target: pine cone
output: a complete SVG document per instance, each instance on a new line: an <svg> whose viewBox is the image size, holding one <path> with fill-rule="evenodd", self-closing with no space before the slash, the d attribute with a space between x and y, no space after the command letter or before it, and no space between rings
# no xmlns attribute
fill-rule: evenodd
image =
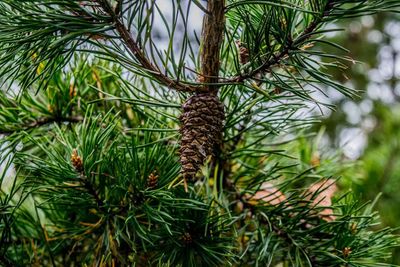
<svg viewBox="0 0 400 267"><path fill-rule="evenodd" d="M205 161L210 156L214 156L214 151L217 145L221 144L222 140L222 133L224 117L224 107L217 96L212 93L201 93L190 97L183 105L183 113L180 118L182 124L180 131L182 135L180 147L180 160L182 167L182 172L185 183L189 180L194 180L196 174Z"/></svg>

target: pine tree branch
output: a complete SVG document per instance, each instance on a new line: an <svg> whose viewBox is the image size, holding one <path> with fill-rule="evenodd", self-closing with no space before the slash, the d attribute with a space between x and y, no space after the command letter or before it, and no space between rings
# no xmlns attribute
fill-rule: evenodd
<svg viewBox="0 0 400 267"><path fill-rule="evenodd" d="M72 156L74 159L73 164L76 170L79 174L79 180L81 184L88 194L92 196L96 204L97 209L103 213L103 214L107 214L109 212L104 202L101 198L94 185L86 175L83 169L83 163L81 158L78 155L74 154ZM124 267L126 265L126 261L115 248L113 245L110 249L113 256L119 260ZM110 232L109 235L112 242L113 234L111 234L113 226L110 222L109 217L106 221L108 228ZM117 216L117 213L112 215ZM102 217L100 220L104 219Z"/></svg>
<svg viewBox="0 0 400 267"><path fill-rule="evenodd" d="M220 176L222 180L222 184L225 189L229 190L234 191L239 195L238 190L235 186L234 182L230 179L233 173L233 160L228 157L227 156L236 150L240 144L244 139L244 134L247 132L248 126L252 118L250 109L244 115L245 119L240 122L237 129L238 133L232 137L225 141L224 145L220 148L220 152L222 156L218 157L219 163L220 168L219 169L222 173Z"/></svg>
<svg viewBox="0 0 400 267"><path fill-rule="evenodd" d="M79 179L81 183L87 192L88 193L93 197L96 203L98 209L102 211L102 212L106 212L105 207L105 205L103 201L100 197L93 185L88 178L82 171L80 174Z"/></svg>
<svg viewBox="0 0 400 267"><path fill-rule="evenodd" d="M108 214L109 212L108 208L103 200L100 196L96 188L95 184L92 183L90 179L85 173L84 167L84 163L82 159L78 154L76 149L74 149L71 158L71 162L76 171L79 175L78 179L80 183L89 195L91 195L95 202L96 206L99 211L104 214ZM114 227L110 221L110 217L106 217L106 221L103 220L104 217L102 216L99 222L106 223L109 230L110 242L114 243L113 238L114 234L112 234ZM120 261L122 266L126 266L125 260L115 248L115 246L111 246L110 250L111 250L112 255ZM113 212L113 216L117 216L119 215ZM91 172L92 175L97 173ZM119 214L122 210L119 210Z"/></svg>
<svg viewBox="0 0 400 267"><path fill-rule="evenodd" d="M289 230L282 227L278 221L265 220L264 215L260 221L261 222L268 226L275 235L291 246L294 246L302 251L303 255L307 257L308 261L312 263L312 266L320 266L319 262L315 258L312 254L311 256L308 247L301 247L292 236ZM238 189L236 196L238 200L242 202L244 208L249 210L251 214L258 214L257 208L253 205L249 203L247 199L243 197L243 194L239 193ZM308 230L305 222L299 226L304 231ZM332 239L334 237L329 235L328 239Z"/></svg>
<svg viewBox="0 0 400 267"><path fill-rule="evenodd" d="M329 0L326 4L322 12L322 15L314 19L303 31L294 41L289 37L287 43L283 46L281 51L277 54L273 54L271 59L270 59L260 66L253 70L247 73L243 74L239 74L232 78L227 80L228 83L231 82L241 83L248 79L256 78L258 74L264 73L268 71L272 67L278 64L289 55L290 51L294 48L296 48L296 44L302 43L310 38L314 34L312 34L317 28L323 20L323 19L329 15L334 5L334 0Z"/></svg>
<svg viewBox="0 0 400 267"><path fill-rule="evenodd" d="M61 123L65 122L76 123L81 122L83 121L83 117L79 116L75 116L71 117L47 117L39 118L34 121L27 124L23 125L19 128L15 129L0 129L0 134L5 135L10 135L16 132L25 131L40 127L48 124L55 123Z"/></svg>
<svg viewBox="0 0 400 267"><path fill-rule="evenodd" d="M305 256L306 256L308 260L312 265L313 266L318 266L319 264L313 256L309 255L309 253L307 250L307 248L303 248L299 246L299 245L293 238L289 232L285 230L281 227L277 226L277 225L272 223L271 226L272 230L274 231L276 235L284 240L289 244L290 244L295 247L296 247L301 250L304 255Z"/></svg>
<svg viewBox="0 0 400 267"><path fill-rule="evenodd" d="M115 25L117 31L129 50L131 51L142 66L144 68L160 83L170 88L174 89L178 91L187 92L199 92L205 90L200 86L194 86L185 84L177 80L174 80L169 77L161 72L159 68L150 61L143 52L139 45L136 41L132 36L132 35L119 16L113 9L107 1L108 0L95 0L111 18Z"/></svg>
<svg viewBox="0 0 400 267"><path fill-rule="evenodd" d="M202 36L202 49L201 53L202 71L202 82L208 84L208 91L212 90L217 88L219 70L220 68L220 49L223 41L223 37L225 26L225 0L209 0L207 6L208 14L205 14L204 21Z"/></svg>
<svg viewBox="0 0 400 267"><path fill-rule="evenodd" d="M201 87L192 86L184 84L180 81L174 80L167 76L161 73L161 71L152 63L149 60L144 54L134 39L133 39L131 34L123 23L119 20L115 21L117 30L123 40L129 49L135 56L140 63L145 69L149 71L152 76L159 82L170 88L174 89L178 91L186 92L190 92L201 91Z"/></svg>
<svg viewBox="0 0 400 267"><path fill-rule="evenodd" d="M78 178L80 183L86 191L88 193L93 197L99 210L106 212L104 203L97 192L96 188L94 186L91 182L88 176L86 176L84 168L84 163L82 159L78 154L77 150L75 149L74 149L71 155L71 163L75 170L79 175Z"/></svg>

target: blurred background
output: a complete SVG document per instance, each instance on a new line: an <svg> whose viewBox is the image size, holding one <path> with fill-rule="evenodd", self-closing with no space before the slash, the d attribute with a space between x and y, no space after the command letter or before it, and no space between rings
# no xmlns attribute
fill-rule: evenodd
<svg viewBox="0 0 400 267"><path fill-rule="evenodd" d="M343 188L351 188L362 201L371 201L381 192L376 208L380 215L383 222L383 226L399 227L400 215L400 72L400 16L393 14L381 14L376 16L367 16L362 18L345 21L341 24L327 26L335 28L343 28L345 32L338 32L328 35L329 39L348 49L348 53L329 47L320 48L349 58L346 64L347 69L343 71L331 70L334 79L358 91L359 97L352 100L344 97L329 88L322 89L327 94L319 96L326 102L337 106L335 111L324 109L322 125L316 127L325 129L324 145L332 149L341 149L344 161L357 160L341 181ZM396 249L393 258L393 263L400 264L400 249Z"/></svg>

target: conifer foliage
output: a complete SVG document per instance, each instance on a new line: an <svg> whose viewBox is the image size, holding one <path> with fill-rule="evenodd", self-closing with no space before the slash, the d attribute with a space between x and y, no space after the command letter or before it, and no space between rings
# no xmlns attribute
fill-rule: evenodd
<svg viewBox="0 0 400 267"><path fill-rule="evenodd" d="M328 153L318 146L322 133L310 133L309 127L317 119L309 114L310 107L323 105L315 96L323 84L351 98L355 92L330 79L329 69L343 67L342 60L353 60L324 52L325 46L346 49L324 39L324 34L338 29L323 27L333 21L400 9L399 0L207 0L168 1L150 0L67 0L0 0L0 160L3 170L0 176L0 265L5 266L386 266L392 248L398 241L392 229L372 230L378 219L372 204L363 204L344 189L338 192L338 178L345 173L346 166L339 162L339 153ZM192 28L191 24L201 13L203 29Z"/></svg>

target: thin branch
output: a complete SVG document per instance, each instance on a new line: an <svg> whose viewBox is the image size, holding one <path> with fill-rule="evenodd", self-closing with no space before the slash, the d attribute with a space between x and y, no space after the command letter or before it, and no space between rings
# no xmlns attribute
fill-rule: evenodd
<svg viewBox="0 0 400 267"><path fill-rule="evenodd" d="M311 262L312 266L317 266L319 265L317 260L316 260L315 256L311 255L306 246L305 248L304 248L300 246L296 240L292 237L290 233L281 227L277 226L276 222L271 224L273 230L277 236L285 240L285 241L293 246L294 246L301 250L304 256Z"/></svg>
<svg viewBox="0 0 400 267"><path fill-rule="evenodd" d="M88 177L85 175L83 171L80 173L79 179L81 183L87 192L88 193L93 197L96 203L98 209L106 213L107 211L105 207L105 205L103 201L100 197L93 185L90 181Z"/></svg>
<svg viewBox="0 0 400 267"><path fill-rule="evenodd" d="M185 84L179 81L172 79L161 72L159 68L150 61L143 52L139 45L134 38L119 16L113 9L107 1L101 0L96 0L107 14L111 16L111 18L115 25L117 31L127 47L134 55L139 62L157 81L166 86L175 90L185 92L198 92L204 90L201 86L196 86Z"/></svg>
<svg viewBox="0 0 400 267"><path fill-rule="evenodd" d="M92 196L96 204L97 209L104 214L109 214L108 208L96 189L95 184L92 183L88 176L87 177L83 168L83 163L82 158L77 155L75 150L71 157L72 163L75 169L79 174L79 181L88 194ZM125 260L119 253L116 249L111 248L112 255L118 259L122 264L124 266L126 266ZM110 222L111 221L107 217L106 222L111 232L114 227ZM104 217L101 217L100 221L105 222L105 221L102 221ZM110 232L110 237L113 238L111 233ZM117 216L117 213L112 215ZM90 174L94 174L93 172Z"/></svg>
<svg viewBox="0 0 400 267"><path fill-rule="evenodd" d="M40 127L48 124L55 123L61 123L65 122L76 123L81 122L83 121L83 117L79 116L74 116L76 117L66 117L62 118L56 117L47 117L39 118L34 121L27 124L23 125L19 128L15 129L0 129L0 134L5 135L10 135L16 132L25 131Z"/></svg>
<svg viewBox="0 0 400 267"><path fill-rule="evenodd" d="M174 90L185 92L193 92L202 90L200 86L193 86L181 83L180 81L174 80L169 77L165 75L147 58L134 39L133 39L131 34L123 23L119 19L115 22L116 28L121 37L129 49L135 56L136 58L145 69L149 71L151 75L155 78L162 84L163 84L169 88L176 89Z"/></svg>
<svg viewBox="0 0 400 267"><path fill-rule="evenodd" d="M103 201L100 197L96 189L90 180L88 176L86 176L84 168L84 163L82 159L78 154L77 150L75 149L74 149L71 155L71 163L75 170L79 175L78 178L80 183L87 192L88 193L93 197L99 210L105 211L105 206Z"/></svg>
<svg viewBox="0 0 400 267"><path fill-rule="evenodd" d="M289 40L279 53L273 55L272 58L257 68L248 73L244 74L239 74L236 76L225 81L229 83L234 82L241 83L247 79L251 79L255 77L259 74L268 71L272 67L278 64L289 55L291 49L293 49L294 45L305 41L309 39L322 21L324 17L328 16L333 7L334 0L329 0L326 5L321 16L314 19L303 31L295 40Z"/></svg>

